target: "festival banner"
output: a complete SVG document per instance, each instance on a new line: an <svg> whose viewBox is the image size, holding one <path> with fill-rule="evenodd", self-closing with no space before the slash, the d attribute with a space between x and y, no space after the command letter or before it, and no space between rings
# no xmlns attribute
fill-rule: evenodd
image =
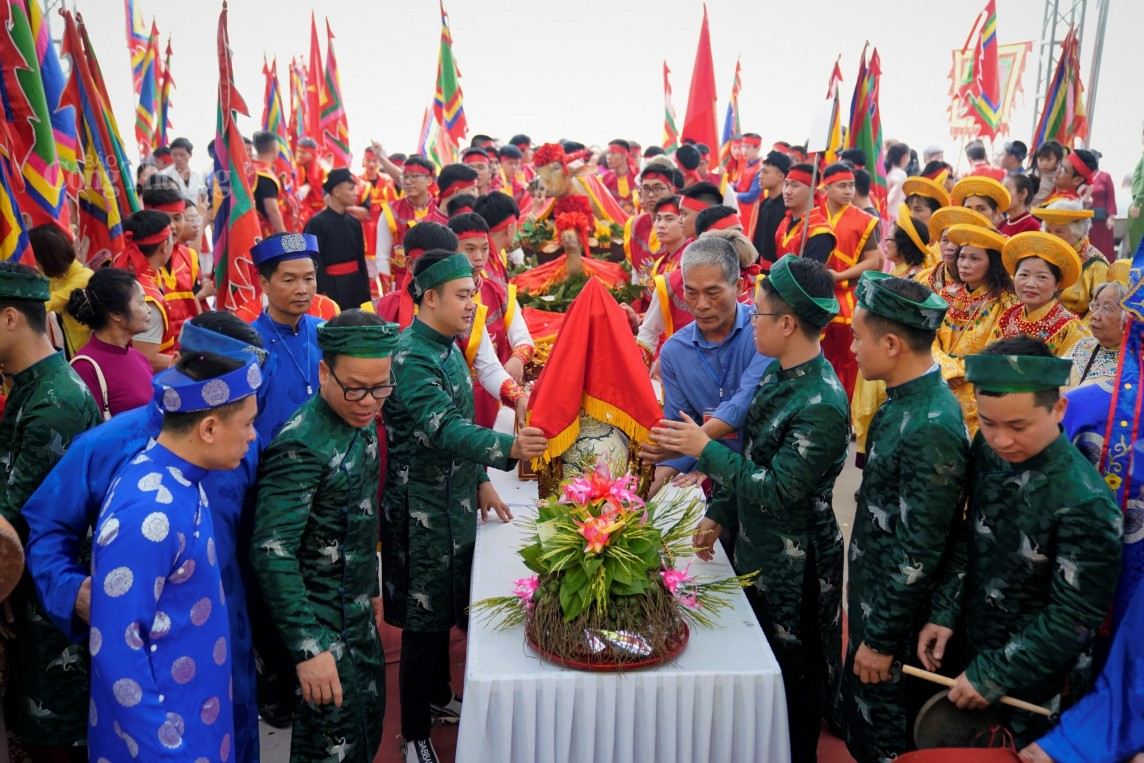
<svg viewBox="0 0 1144 763"><path fill-rule="evenodd" d="M704 4L704 11L695 61L693 69L683 127L680 137L713 147L718 144L717 119L717 99L714 69L706 4ZM712 150L709 154L709 166L713 171L718 165L718 155Z"/></svg>
<svg viewBox="0 0 1144 763"><path fill-rule="evenodd" d="M311 17L311 28L310 53L305 72L305 108L303 112L304 122L304 135L313 139L322 147L321 126L322 74L323 70L315 17L312 10Z"/></svg>
<svg viewBox="0 0 1144 763"><path fill-rule="evenodd" d="M1080 67L1080 42L1075 29L1069 31L1062 43L1060 59L1046 95L1042 111L1031 146L1035 149L1050 140L1055 140L1063 146L1070 147L1078 140L1087 139L1088 129Z"/></svg>
<svg viewBox="0 0 1144 763"><path fill-rule="evenodd" d="M741 60L737 58L735 69L734 78L723 126L722 135L719 152L719 163L727 167L731 159L730 152L730 142L737 136L742 135L739 111L739 97L741 89Z"/></svg>
<svg viewBox="0 0 1144 763"><path fill-rule="evenodd" d="M950 72L950 104L948 108L951 136L956 139L969 140L979 137L980 124L975 113L970 110L966 103L965 94L973 79L975 51L965 49L952 50L953 61ZM1023 93L1022 80L1029 54L1032 49L1032 42L999 45L997 51L999 78L1001 83L996 136L1003 136L1011 133L1010 119L1018 94Z"/></svg>
<svg viewBox="0 0 1144 763"><path fill-rule="evenodd" d="M322 138L326 153L332 155L332 167L349 167L351 162L351 152L348 131L348 122L342 100L341 89L333 43L334 37L327 17L326 21L328 40L327 45L325 79L321 95L321 113L320 122Z"/></svg>
<svg viewBox="0 0 1144 763"><path fill-rule="evenodd" d="M24 180L14 171L12 160L12 137L7 122L0 122L0 259L16 262L20 260L29 245L26 226L14 188L21 188Z"/></svg>
<svg viewBox="0 0 1144 763"><path fill-rule="evenodd" d="M448 16L441 1L440 5L441 23L441 35L436 88L434 102L434 113L437 121L457 146L469 132L463 104L463 95L460 82L461 77L452 48L453 43L448 23Z"/></svg>
<svg viewBox="0 0 1144 763"><path fill-rule="evenodd" d="M236 115L249 116L248 108L235 86L227 23L227 5L224 1L219 21L218 40L219 80L214 172L215 184L212 204L215 208L214 246L218 300L222 309L233 311L259 297L259 290L250 250L260 239L260 227L250 187L251 167L243 139L237 124Z"/></svg>
<svg viewBox="0 0 1144 763"><path fill-rule="evenodd" d="M290 111L287 129L290 150L293 154L297 148L297 140L305 135L306 87L307 76L304 64L298 62L292 57L289 70L290 96Z"/></svg>
<svg viewBox="0 0 1144 763"><path fill-rule="evenodd" d="M669 79L670 72L666 60L664 60L663 67L664 95L665 100L664 125L664 133L662 143L662 147L667 154L672 154L679 146L679 135L676 123L676 115L672 100L672 91Z"/></svg>
<svg viewBox="0 0 1144 763"><path fill-rule="evenodd" d="M154 142L155 125L159 83L158 67L159 63L159 33L153 21L151 30L142 60L142 76L137 96L135 120L135 136L140 157L145 158L151 153Z"/></svg>
<svg viewBox="0 0 1144 763"><path fill-rule="evenodd" d="M824 159L827 165L838 161L838 154L843 148L843 140L840 116L839 97L840 85L843 80L840 68L840 54L833 68L828 87L827 99L833 99L833 106L828 137L827 149L824 154Z"/></svg>
<svg viewBox="0 0 1144 763"><path fill-rule="evenodd" d="M159 103L155 126L153 149L168 145L170 141L169 136L171 127L170 112L172 105L171 99L175 84L171 72L171 63L172 53L171 40L169 35L166 47L164 61L160 69Z"/></svg>
<svg viewBox="0 0 1144 763"><path fill-rule="evenodd" d="M871 176L871 198L882 219L887 219L886 205L888 196L887 184L881 161L883 139L879 106L880 58L875 47L867 60L867 47L864 47L860 60L859 70L852 99L848 131L845 142L846 148L859 148L865 152L867 159L866 169Z"/></svg>

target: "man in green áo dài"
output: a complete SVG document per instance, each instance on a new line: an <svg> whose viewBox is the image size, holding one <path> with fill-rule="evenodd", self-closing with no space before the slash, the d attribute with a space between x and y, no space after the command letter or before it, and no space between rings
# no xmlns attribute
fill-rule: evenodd
<svg viewBox="0 0 1144 763"><path fill-rule="evenodd" d="M694 541L701 558L710 559L712 546L724 526L734 523L739 528L732 561L738 574L761 571L755 583L745 591L783 672L793 762L814 761L825 703L835 703L841 658L841 595L843 562L841 536L832 507L832 489L845 460L850 438L849 405L842 386L820 349L819 334L839 309L829 273L816 261L789 255L779 260L759 287L753 316L757 351L775 359L765 371L746 416L742 455L710 439L681 411L683 422L664 421L652 431L653 440L676 452L699 458L697 468L722 486L698 526Z"/></svg>
<svg viewBox="0 0 1144 763"><path fill-rule="evenodd" d="M524 427L516 438L475 425L472 379L456 337L470 329L475 311L473 267L464 255L433 249L417 259L409 287L419 314L400 336L392 359L397 388L385 414L388 454L382 510L382 543L385 620L403 629L400 674L404 760L431 763L438 759L429 739L431 721L457 723L462 704L449 685L448 639L450 627L466 625L478 508L484 520L490 508L505 522L513 518L480 465L510 469L517 459L540 456L548 445L540 429Z"/></svg>
<svg viewBox="0 0 1144 763"><path fill-rule="evenodd" d="M975 386L981 428L971 447L968 521L950 563L938 583L929 620L919 636L918 657L930 671L947 659L946 646L958 616L964 617L967 654L948 656L964 667L948 697L960 708L982 708L1007 694L1060 711L1082 696L1092 682L1092 640L1108 613L1118 581L1121 561L1122 514L1104 480L1059 428L1067 402L1058 393L1068 382L1072 363L1052 356L1046 344L1036 338L1016 337L992 343L984 352L966 357L966 379ZM1047 718L1000 706L1006 725L1013 731L1018 748L1036 740L1051 726Z"/></svg>
<svg viewBox="0 0 1144 763"><path fill-rule="evenodd" d="M873 416L867 438L867 455L849 549L850 570L848 587L849 635L842 691L847 748L859 763L877 763L900 755L911 748L903 680L893 663L910 659L915 636L924 622L938 572L949 562L954 538L961 523L960 502L969 449L968 434L958 400L945 384L931 353L935 335L949 305L918 282L868 270L857 283L852 348L864 378L886 382L888 399Z"/></svg>
<svg viewBox="0 0 1144 763"><path fill-rule="evenodd" d="M24 505L77 436L100 422L99 410L87 387L51 343L47 334L45 302L49 297L49 281L24 264L0 261L0 366L14 381L0 425L0 515L12 523L25 544L28 540L28 525L21 515ZM87 736L89 657L86 644L73 644L50 620L40 602L30 574L25 573L0 612L11 611L10 619L0 616L0 638L14 639L6 642L8 673L5 713L9 731L31 748L32 758L68 755L66 748L78 747L82 755Z"/></svg>
<svg viewBox="0 0 1144 763"><path fill-rule="evenodd" d="M374 601L378 596L377 529L380 468L376 417L393 390L391 360L399 328L374 314L352 308L318 328L319 391L286 422L261 457L257 504L250 558L267 605L284 643L294 659L303 702L294 713L290 760L301 763L328 759L372 763L380 743L385 700L385 660L374 618Z"/></svg>

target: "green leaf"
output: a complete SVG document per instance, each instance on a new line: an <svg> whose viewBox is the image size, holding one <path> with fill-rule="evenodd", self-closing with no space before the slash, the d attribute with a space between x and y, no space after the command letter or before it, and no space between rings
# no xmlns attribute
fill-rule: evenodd
<svg viewBox="0 0 1144 763"><path fill-rule="evenodd" d="M546 565L539 560L542 553L542 549L539 543L535 543L520 550L520 555L529 569L534 572L541 574L548 572Z"/></svg>
<svg viewBox="0 0 1144 763"><path fill-rule="evenodd" d="M582 569L578 566L574 566L564 574L561 582L559 598L566 622L570 621L578 616L583 610L587 603L587 577Z"/></svg>

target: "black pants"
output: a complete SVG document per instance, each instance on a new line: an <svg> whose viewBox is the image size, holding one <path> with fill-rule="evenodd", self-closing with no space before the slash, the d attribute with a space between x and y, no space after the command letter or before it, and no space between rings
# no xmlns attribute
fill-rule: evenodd
<svg viewBox="0 0 1144 763"><path fill-rule="evenodd" d="M816 573L814 546L809 544L801 588L800 626L802 639L798 646L789 646L774 635L773 618L757 589L752 586L745 591L766 636L782 672L788 717L792 763L814 763L817 759L817 747L822 724L826 690L826 674L819 617L820 586Z"/></svg>
<svg viewBox="0 0 1144 763"><path fill-rule="evenodd" d="M402 637L399 673L399 692L401 708L401 735L407 740L427 739L430 735L431 721L430 704L445 705L453 698L450 685L449 646L449 632L422 632L403 630Z"/></svg>

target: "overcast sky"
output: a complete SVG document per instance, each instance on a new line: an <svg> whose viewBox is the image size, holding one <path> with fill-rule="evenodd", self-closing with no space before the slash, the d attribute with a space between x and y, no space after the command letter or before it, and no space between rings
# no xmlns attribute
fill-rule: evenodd
<svg viewBox="0 0 1144 763"><path fill-rule="evenodd" d="M519 131L539 142L563 137L601 144L617 136L658 144L662 135L662 60L670 64L678 123L681 127L703 9L698 0L621 1L451 0L447 5L470 129L506 140ZM985 0L803 0L779 3L769 0L713 0L708 3L719 99L720 127L737 55L742 61L741 119L744 129L761 133L766 141L803 142L825 91L834 59L841 53L843 109L847 111L863 42L878 46L883 66L881 105L885 137L904 140L919 150L932 143L946 146L949 160L960 145L950 137L947 114L951 51L961 46ZM310 9L316 5L324 57L326 15L332 25L355 162L372 137L391 151L414 151L423 111L434 92L440 28L437 0L339 0L316 4L294 0L231 0L229 17L238 87L252 111L240 126L249 135L261 118L263 93L262 56L278 56L282 91L288 94L287 65L291 56L308 54ZM165 42L170 32L174 53L174 131L202 147L213 136L217 98L216 32L221 1L135 0L149 24L153 15ZM1105 155L1103 166L1119 181L1139 159L1144 102L1138 70L1139 30L1144 29L1144 1L1119 0L1111 5L1091 143ZM127 145L133 146L133 97L122 0L73 0L89 29ZM996 0L1000 44L1041 39L1043 0ZM1029 57L1013 119L1013 138L1031 139L1038 46ZM1082 62L1086 82L1091 71L1098 2L1090 0ZM205 151L196 150L196 161L205 162Z"/></svg>

